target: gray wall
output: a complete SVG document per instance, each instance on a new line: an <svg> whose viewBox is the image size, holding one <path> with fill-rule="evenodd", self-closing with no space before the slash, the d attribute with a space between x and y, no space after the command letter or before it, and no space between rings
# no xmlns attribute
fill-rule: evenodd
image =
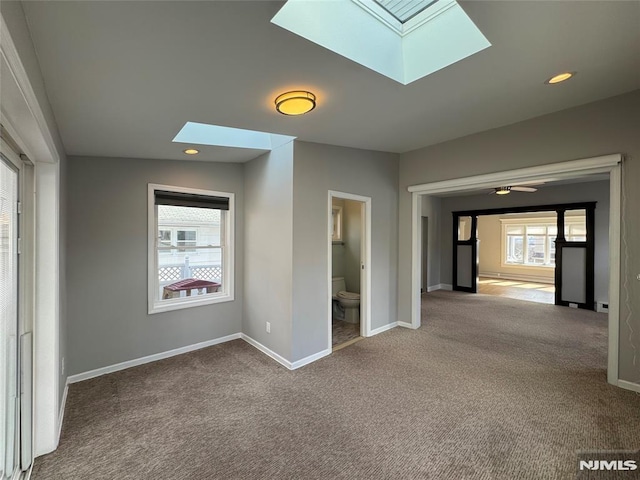
<svg viewBox="0 0 640 480"><path fill-rule="evenodd" d="M343 237L345 253L344 264L344 275L347 292L360 293L361 284L361 250L362 230L361 226L362 212L362 203L349 200L344 200L343 219L344 233Z"/></svg>
<svg viewBox="0 0 640 480"><path fill-rule="evenodd" d="M60 158L59 173L60 188L59 209L59 337L58 367L67 354L67 314L66 245L67 199L66 193L67 171L67 160L54 115L51 108L40 69L39 63L20 1L13 1L3 0L0 4L0 10L35 94L38 104L42 110L47 127L52 135L55 146ZM63 373L60 367L58 398L58 402L61 403L68 374L68 369Z"/></svg>
<svg viewBox="0 0 640 480"><path fill-rule="evenodd" d="M422 196L422 216L428 218L428 261L427 265L428 271L427 287L434 287L440 284L440 258L441 238L439 230L440 226L441 208L441 199L437 197L427 196Z"/></svg>
<svg viewBox="0 0 640 480"><path fill-rule="evenodd" d="M243 165L206 162L70 157L68 184L69 198L67 247L69 254L67 260L69 291L68 306L69 374L74 374L240 332L241 327L243 292ZM236 193L235 232L235 301L148 315L147 307L147 183L155 183Z"/></svg>
<svg viewBox="0 0 640 480"><path fill-rule="evenodd" d="M245 301L243 307L242 332L288 360L291 358L292 277L293 207L293 141L244 165L245 183L245 214L246 230L245 253ZM266 322L271 322L271 334L266 334Z"/></svg>
<svg viewBox="0 0 640 480"><path fill-rule="evenodd" d="M609 210L609 181L599 181L598 182L578 183L542 188L534 193L513 192L503 196L482 194L456 197L447 197L442 199L441 238L441 279L444 284L452 284L452 216L451 212L455 211L562 203L597 202L595 214L595 299L599 301L608 302L608 298Z"/></svg>
<svg viewBox="0 0 640 480"><path fill-rule="evenodd" d="M411 241L411 196L407 191L407 186L443 180L591 157L613 153L624 153L626 158L624 169L624 223L623 234L626 241L622 246L622 271L621 285L626 285L626 291L622 291L619 373L621 379L640 383L640 370L638 366L640 338L640 283L635 278L640 269L640 219L638 208L640 201L640 134L640 90L634 92L443 143L403 154L400 161L399 264L399 321L410 320L411 276L410 261Z"/></svg>
<svg viewBox="0 0 640 480"><path fill-rule="evenodd" d="M372 329L377 328L396 321L397 257L397 205L398 179L397 155L296 141L294 147L293 220L293 345L292 360L296 361L326 349L328 344L328 265L327 229L328 221L328 191L332 190L372 197Z"/></svg>

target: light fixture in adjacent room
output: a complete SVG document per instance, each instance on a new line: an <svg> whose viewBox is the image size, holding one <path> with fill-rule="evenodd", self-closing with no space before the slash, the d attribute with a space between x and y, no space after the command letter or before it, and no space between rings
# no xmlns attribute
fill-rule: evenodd
<svg viewBox="0 0 640 480"><path fill-rule="evenodd" d="M199 150L192 148L187 149L183 150L184 153L188 155L195 155L199 153Z"/></svg>
<svg viewBox="0 0 640 480"><path fill-rule="evenodd" d="M550 78L543 83L548 84L552 85L563 82L573 77L578 72L564 72Z"/></svg>
<svg viewBox="0 0 640 480"><path fill-rule="evenodd" d="M506 186L504 187L499 187L495 189L495 193L499 195L505 195L510 193L511 189L511 187Z"/></svg>
<svg viewBox="0 0 640 480"><path fill-rule="evenodd" d="M291 91L279 95L275 100L276 111L285 115L293 116L305 114L314 109L316 105L316 97L313 93L306 91Z"/></svg>

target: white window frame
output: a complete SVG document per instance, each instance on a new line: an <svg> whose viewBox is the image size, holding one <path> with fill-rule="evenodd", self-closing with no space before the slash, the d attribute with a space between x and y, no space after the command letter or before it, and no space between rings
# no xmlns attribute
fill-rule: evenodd
<svg viewBox="0 0 640 480"><path fill-rule="evenodd" d="M542 264L515 263L507 262L507 226L520 226L524 228L523 256L526 260L527 256L528 243L526 242L527 232L526 227L542 226L545 227L557 225L557 218L553 217L533 217L527 218L521 217L519 218L501 218L501 266L509 268L520 268L544 270L553 269L557 265L548 263ZM579 217L573 218L565 215L564 226L581 225L585 223ZM550 249L545 244L545 260L547 263L550 259ZM544 235L545 239L549 236Z"/></svg>
<svg viewBox="0 0 640 480"><path fill-rule="evenodd" d="M152 314L200 306L233 301L234 297L234 252L235 246L234 242L235 224L235 195L231 193L149 183L148 189L148 313ZM210 294L162 300L158 297L159 288L158 271L158 258L156 254L156 246L158 226L157 221L157 208L155 202L155 194L156 190L181 193L186 193L229 198L229 210L225 212L223 231L225 237L221 238L222 250L222 291Z"/></svg>

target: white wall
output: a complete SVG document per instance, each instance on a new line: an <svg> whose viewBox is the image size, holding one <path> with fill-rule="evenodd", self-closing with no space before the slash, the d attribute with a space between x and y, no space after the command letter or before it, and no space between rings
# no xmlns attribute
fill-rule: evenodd
<svg viewBox="0 0 640 480"><path fill-rule="evenodd" d="M244 165L246 241L244 249L245 255L245 298L243 309L242 332L287 360L291 360L292 321L293 181L293 141ZM266 321L271 323L271 333L266 333Z"/></svg>
<svg viewBox="0 0 640 480"><path fill-rule="evenodd" d="M619 379L640 383L640 369L638 365L640 338L640 284L635 277L640 270L640 229L638 210L640 203L640 190L637 186L640 179L640 94L639 90L630 93L450 141L403 154L400 163L399 296L398 319L409 322L411 301L411 196L407 190L408 186L444 180L592 157L613 153L625 154L625 164L623 170L623 210L624 222L623 231L621 284L623 288L620 306L621 317Z"/></svg>
<svg viewBox="0 0 640 480"><path fill-rule="evenodd" d="M293 218L294 233L293 256L293 345L292 360L296 361L325 350L328 343L328 269L327 229L328 221L328 191L332 190L372 197L372 329L377 328L396 321L397 235L397 155L391 154L295 141L294 149Z"/></svg>
<svg viewBox="0 0 640 480"><path fill-rule="evenodd" d="M68 273L69 351L68 368L71 375L241 332L242 325L244 233L243 165L207 162L79 157L71 157L69 166ZM151 183L235 193L235 301L148 315L147 310L147 187Z"/></svg>

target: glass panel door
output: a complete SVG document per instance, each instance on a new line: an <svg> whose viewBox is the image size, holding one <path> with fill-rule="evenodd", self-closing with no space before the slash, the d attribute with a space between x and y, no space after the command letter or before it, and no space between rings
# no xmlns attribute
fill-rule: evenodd
<svg viewBox="0 0 640 480"><path fill-rule="evenodd" d="M19 467L19 441L18 364L18 171L2 156L0 162L0 480L11 479Z"/></svg>

